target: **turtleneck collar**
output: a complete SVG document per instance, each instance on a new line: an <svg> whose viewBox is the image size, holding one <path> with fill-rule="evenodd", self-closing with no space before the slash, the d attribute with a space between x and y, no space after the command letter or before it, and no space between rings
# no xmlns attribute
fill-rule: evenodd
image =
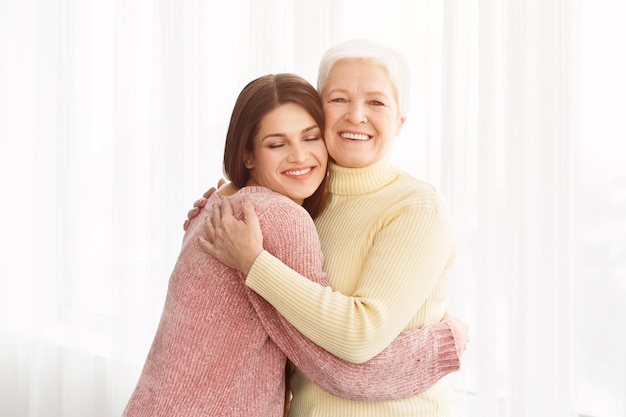
<svg viewBox="0 0 626 417"><path fill-rule="evenodd" d="M399 174L399 172L390 161L388 157L369 166L360 168L351 168L340 166L334 163L330 163L330 182L329 189L332 194L351 195L356 195L370 192L381 188L396 179Z"/></svg>

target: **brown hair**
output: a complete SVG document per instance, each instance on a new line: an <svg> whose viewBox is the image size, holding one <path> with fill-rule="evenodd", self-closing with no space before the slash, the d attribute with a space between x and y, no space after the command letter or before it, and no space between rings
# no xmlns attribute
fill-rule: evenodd
<svg viewBox="0 0 626 417"><path fill-rule="evenodd" d="M238 97L232 113L226 138L223 165L224 175L238 188L244 187L249 179L250 173L244 162L245 151L253 152L253 141L260 128L261 121L266 114L285 103L294 103L303 107L313 118L324 133L324 116L321 99L313 86L302 78L294 74L283 73L265 75L252 81L245 86ZM313 218L317 217L325 207L328 200L328 173L315 193L304 200L303 206Z"/></svg>

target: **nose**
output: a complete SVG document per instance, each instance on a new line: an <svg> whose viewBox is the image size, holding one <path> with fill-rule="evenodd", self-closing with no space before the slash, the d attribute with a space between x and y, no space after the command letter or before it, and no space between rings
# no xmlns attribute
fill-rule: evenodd
<svg viewBox="0 0 626 417"><path fill-rule="evenodd" d="M307 153L305 148L302 143L298 142L291 147L290 157L290 161L295 162L301 162L307 159Z"/></svg>
<svg viewBox="0 0 626 417"><path fill-rule="evenodd" d="M367 118L365 113L365 109L362 103L355 102L351 102L348 109L346 116L346 120L356 125L367 122Z"/></svg>

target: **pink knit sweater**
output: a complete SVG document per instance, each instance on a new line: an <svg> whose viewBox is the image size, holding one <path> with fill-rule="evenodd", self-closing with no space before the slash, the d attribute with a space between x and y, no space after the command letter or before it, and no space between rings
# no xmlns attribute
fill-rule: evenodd
<svg viewBox="0 0 626 417"><path fill-rule="evenodd" d="M284 397L284 368L288 357L319 386L332 394L352 399L389 399L410 396L425 390L446 374L459 368L460 363L450 328L444 323L401 334L394 343L373 359L363 364L352 364L339 359L304 337L264 300L246 287L241 274L225 266L202 251L196 238L203 233L204 213L196 217L185 234L182 249L171 277L162 317L140 378L123 415L129 417L215 416L264 417L282 416ZM322 269L322 254L314 224L306 211L285 197L262 187L246 187L231 198L239 216L240 197L247 193L255 206L263 232L265 248L292 268L318 282L328 285ZM210 210L213 200L205 206Z"/></svg>

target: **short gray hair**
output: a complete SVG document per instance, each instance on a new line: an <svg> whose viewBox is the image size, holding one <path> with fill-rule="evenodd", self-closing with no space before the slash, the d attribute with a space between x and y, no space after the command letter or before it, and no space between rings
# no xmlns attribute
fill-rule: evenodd
<svg viewBox="0 0 626 417"><path fill-rule="evenodd" d="M408 102L410 86L410 67L401 52L393 48L365 39L352 39L338 44L327 50L322 57L319 65L317 87L319 93L321 94L328 75L333 67L338 61L348 59L358 59L367 61L382 66L387 71L394 89L400 112L404 116L406 115L409 103Z"/></svg>

